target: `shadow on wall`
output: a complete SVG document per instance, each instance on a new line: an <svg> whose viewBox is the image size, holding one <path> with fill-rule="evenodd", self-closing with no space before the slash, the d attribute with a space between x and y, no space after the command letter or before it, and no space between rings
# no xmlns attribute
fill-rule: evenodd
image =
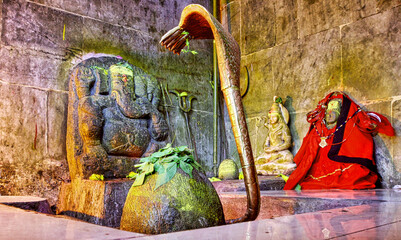
<svg viewBox="0 0 401 240"><path fill-rule="evenodd" d="M290 128L292 140L292 144L291 151L293 153L294 157L296 153L299 149L302 141L299 136L297 129L296 131L296 127L295 123L297 119L296 111L293 106L293 99L291 96L287 96L285 102L284 100L284 105L290 114L289 128Z"/></svg>
<svg viewBox="0 0 401 240"><path fill-rule="evenodd" d="M381 182L382 186L377 186L384 188L392 188L396 185L401 184L401 173L397 169L394 163L394 160L390 152L390 151L386 145L385 139L378 135L377 134L374 138L375 150L375 157L377 168L381 178ZM401 125L401 122L395 119L392 119L393 126Z"/></svg>

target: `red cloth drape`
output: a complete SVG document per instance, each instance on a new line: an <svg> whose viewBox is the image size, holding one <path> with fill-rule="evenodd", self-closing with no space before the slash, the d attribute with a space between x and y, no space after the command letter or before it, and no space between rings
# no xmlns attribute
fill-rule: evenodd
<svg viewBox="0 0 401 240"><path fill-rule="evenodd" d="M384 116L374 113L376 118L372 118L343 93L334 95L331 93L324 99L319 104L317 108L314 112L314 117L307 118L311 123L310 129L304 139L300 149L294 158L297 168L290 176L283 190L294 189L297 184L301 185L302 189L361 189L374 188L378 177L376 172L376 168L374 158L374 145L371 133L376 132L382 132L388 135L394 135L394 131L389 122ZM332 129L327 129L323 121L324 113L324 109L323 105L333 98L342 98L342 108L336 127ZM335 130L335 134L326 140L328 146L322 148L319 145L322 136L330 136Z"/></svg>

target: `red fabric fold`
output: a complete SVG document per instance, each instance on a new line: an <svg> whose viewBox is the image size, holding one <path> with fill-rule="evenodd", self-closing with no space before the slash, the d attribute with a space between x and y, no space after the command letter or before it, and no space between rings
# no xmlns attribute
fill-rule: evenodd
<svg viewBox="0 0 401 240"><path fill-rule="evenodd" d="M362 111L359 106L346 95L337 91L328 95L320 101L316 109L312 112L308 114L308 121L311 122L311 128L303 140L301 147L295 156L294 161L297 165L296 169L290 176L283 190L290 190L295 188L297 184L301 185L302 189L328 189L332 188L341 189L359 189L374 188L378 177L374 157L374 146L372 134L378 132L393 136L395 131L386 117L377 113ZM335 128L328 130L323 121L326 106L329 101L334 98L342 98L342 106L340 115ZM323 148L319 146L322 137L329 137L326 141L328 145Z"/></svg>

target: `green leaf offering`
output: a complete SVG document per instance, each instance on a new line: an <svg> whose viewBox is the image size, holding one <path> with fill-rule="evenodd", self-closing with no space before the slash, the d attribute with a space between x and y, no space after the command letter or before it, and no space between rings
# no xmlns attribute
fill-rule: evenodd
<svg viewBox="0 0 401 240"><path fill-rule="evenodd" d="M137 173L135 172L130 172L126 177L126 178L135 179L137 175Z"/></svg>
<svg viewBox="0 0 401 240"><path fill-rule="evenodd" d="M192 178L192 172L193 168L192 165L183 161L180 161L179 164L180 168Z"/></svg>
<svg viewBox="0 0 401 240"><path fill-rule="evenodd" d="M160 174L159 175L156 181L155 188L155 190L159 187L171 180L173 178L177 171L177 164L174 162L170 162L166 168L165 167L165 172L164 172Z"/></svg>
<svg viewBox="0 0 401 240"><path fill-rule="evenodd" d="M139 186L143 184L145 179L146 173L141 173L138 175L137 176L133 184L133 186Z"/></svg>
<svg viewBox="0 0 401 240"><path fill-rule="evenodd" d="M104 176L102 175L96 174L92 174L89 178L89 180L102 181L104 181Z"/></svg>
<svg viewBox="0 0 401 240"><path fill-rule="evenodd" d="M130 177L132 179L136 178L133 186L138 186L142 185L145 181L146 176L151 174L158 173L155 186L155 190L164 184L168 182L174 177L176 173L178 168L180 168L187 174L192 178L193 177L192 172L194 168L198 170L201 170L201 165L195 161L192 154L192 150L185 146L181 146L173 148L171 144L167 144L164 148L162 148L158 151L147 157L141 159L139 164L135 165L138 169L137 173L132 172L126 177Z"/></svg>
<svg viewBox="0 0 401 240"><path fill-rule="evenodd" d="M184 48L180 51L184 53L190 52L194 55L198 54L199 53L193 50L190 50L189 44L189 40L188 38L184 39L186 40L185 46L186 44L186 49ZM190 39L189 35L189 32L185 31L184 30L181 34L189 37Z"/></svg>
<svg viewBox="0 0 401 240"><path fill-rule="evenodd" d="M212 177L208 179L212 182L221 181L221 179L214 177Z"/></svg>

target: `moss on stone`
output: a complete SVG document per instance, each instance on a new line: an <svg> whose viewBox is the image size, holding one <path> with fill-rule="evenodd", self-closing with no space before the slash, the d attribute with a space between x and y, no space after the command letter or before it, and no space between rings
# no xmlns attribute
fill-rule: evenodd
<svg viewBox="0 0 401 240"><path fill-rule="evenodd" d="M169 182L154 190L157 174L152 175L147 177L144 184L140 186L131 187L127 197L122 216L121 223L121 229L124 230L149 234L157 234L219 225L224 224L224 217L222 207L217 193L204 174L193 170L194 178L191 178L181 170L178 170L175 176Z"/></svg>
<svg viewBox="0 0 401 240"><path fill-rule="evenodd" d="M235 160L230 159L226 159L221 162L221 163L218 170L218 176L220 179L224 179L228 180L229 179L238 179L239 175L238 167L234 161Z"/></svg>

